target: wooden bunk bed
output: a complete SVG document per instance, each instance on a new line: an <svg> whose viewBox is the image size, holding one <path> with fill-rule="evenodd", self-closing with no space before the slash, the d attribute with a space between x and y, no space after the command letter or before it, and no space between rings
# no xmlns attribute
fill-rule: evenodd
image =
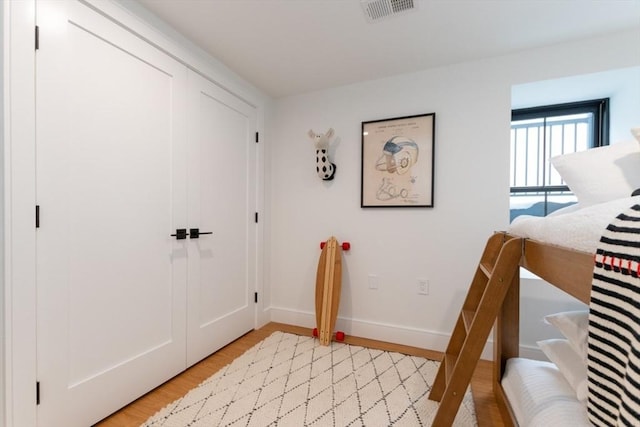
<svg viewBox="0 0 640 427"><path fill-rule="evenodd" d="M592 284L594 280L594 267L604 262L595 263L597 249L601 243L601 235L613 218L628 208L620 209L620 206L634 205L635 213L633 230L640 219L640 196L616 201L597 217L597 222L579 230L588 230L586 238L577 242L566 239L567 248L557 244L563 238L542 233L543 240L533 238L521 229L514 228L509 232L494 233L488 240L462 307L429 396L440 403L433 425L438 426L452 425L460 403L492 328L494 332L494 370L492 383L495 397L505 425L517 425L515 413L503 385L508 361L519 357L519 344L520 268L522 267L586 305L592 304ZM575 402L572 415L582 417L583 423L588 426L584 404L573 394ZM552 234L557 234L561 228L555 226L559 220L550 220ZM568 216L562 220L574 226L577 218ZM640 262L634 261L634 267L634 275L640 274ZM581 214L592 221L597 215L585 215L583 210ZM618 251L619 246L608 242ZM591 211L602 209L594 206ZM576 230L570 230L570 234L576 234ZM517 359L526 363L533 361ZM637 252L634 259L640 259ZM615 221L621 220L622 214Z"/></svg>
<svg viewBox="0 0 640 427"><path fill-rule="evenodd" d="M545 426L576 424L578 417L585 426L595 421L600 425L612 425L621 422L638 425L640 417L640 360L638 349L640 345L640 234L640 152L635 140L554 157L550 162L575 195L579 203L544 218L522 217L511 223L508 232L494 234L487 242L456 323L429 396L440 403L433 426L452 426L459 405L492 328L494 332L494 363L493 390L506 425L516 425L516 415L527 423ZM519 359L519 338L520 270L521 266L589 307L589 313L579 313L582 320L574 332L561 331L566 338L561 345L581 346L579 352L575 347L561 357L547 347L549 359L555 359L556 364ZM554 410L547 415L536 395L540 390L558 392L545 403ZM630 130L640 143L640 127ZM539 343L542 347L549 346L549 339ZM554 404L563 398L569 405ZM575 372L574 365L585 371Z"/></svg>
<svg viewBox="0 0 640 427"><path fill-rule="evenodd" d="M556 287L584 303L589 304L592 282L595 255L530 239L523 239L519 266L524 268ZM501 382L507 360L519 356L519 275L517 270L511 283L496 320L494 332L494 363L493 390L505 425L517 425L511 407L503 389ZM505 240L516 236L505 235Z"/></svg>
<svg viewBox="0 0 640 427"><path fill-rule="evenodd" d="M465 390L468 385L492 327L494 331L494 358L493 391L505 425L518 425L501 383L507 360L519 357L519 321L520 287L519 268L524 268L584 303L589 304L594 262L595 257L591 254L509 234L504 231L490 236L482 255L428 399L440 401L439 409L434 421L433 426L452 425Z"/></svg>

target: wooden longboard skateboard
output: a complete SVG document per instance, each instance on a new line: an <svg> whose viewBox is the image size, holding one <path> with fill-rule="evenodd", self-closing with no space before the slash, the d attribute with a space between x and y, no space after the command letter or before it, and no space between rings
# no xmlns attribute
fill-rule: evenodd
<svg viewBox="0 0 640 427"><path fill-rule="evenodd" d="M317 331L321 345L328 345L331 341L337 317L341 291L342 267L342 248L338 244L336 238L332 236L326 243L323 248L319 259L316 280L316 288L315 299Z"/></svg>

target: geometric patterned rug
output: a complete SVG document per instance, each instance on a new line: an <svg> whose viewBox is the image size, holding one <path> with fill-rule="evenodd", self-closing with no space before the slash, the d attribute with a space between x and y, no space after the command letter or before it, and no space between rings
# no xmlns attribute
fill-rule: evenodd
<svg viewBox="0 0 640 427"><path fill-rule="evenodd" d="M279 332L275 332L181 398L170 404L144 423L143 427L280 426L338 426L430 426L438 404L426 398L440 363L422 358L334 342L329 346L321 346L316 338ZM467 390L453 425L462 427L477 425L471 393Z"/></svg>

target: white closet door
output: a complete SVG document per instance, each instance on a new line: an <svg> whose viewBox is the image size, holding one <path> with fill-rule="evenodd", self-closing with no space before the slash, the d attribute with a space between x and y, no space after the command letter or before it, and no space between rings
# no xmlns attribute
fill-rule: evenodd
<svg viewBox="0 0 640 427"><path fill-rule="evenodd" d="M186 228L186 68L84 4L76 1L37 1L40 48L37 52L37 196L41 214L37 238L38 377L42 397L38 410L38 425L46 427L86 427L186 368L186 278L188 241L168 236L178 228Z"/></svg>
<svg viewBox="0 0 640 427"><path fill-rule="evenodd" d="M255 255L256 249L254 212L255 208L255 146L256 116L255 109L238 98L195 73L189 73L189 160L188 164L189 186L189 224L203 232L212 232L190 240L189 255L187 354L188 365L193 364L252 329L254 325Z"/></svg>

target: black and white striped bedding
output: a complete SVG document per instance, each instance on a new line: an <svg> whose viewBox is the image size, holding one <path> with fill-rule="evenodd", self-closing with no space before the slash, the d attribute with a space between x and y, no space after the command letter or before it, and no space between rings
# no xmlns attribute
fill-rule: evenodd
<svg viewBox="0 0 640 427"><path fill-rule="evenodd" d="M596 426L640 426L640 205L635 205L618 216L607 228L600 240L595 256L594 276L590 303L588 349L588 374L589 394L587 407L589 420Z"/></svg>

